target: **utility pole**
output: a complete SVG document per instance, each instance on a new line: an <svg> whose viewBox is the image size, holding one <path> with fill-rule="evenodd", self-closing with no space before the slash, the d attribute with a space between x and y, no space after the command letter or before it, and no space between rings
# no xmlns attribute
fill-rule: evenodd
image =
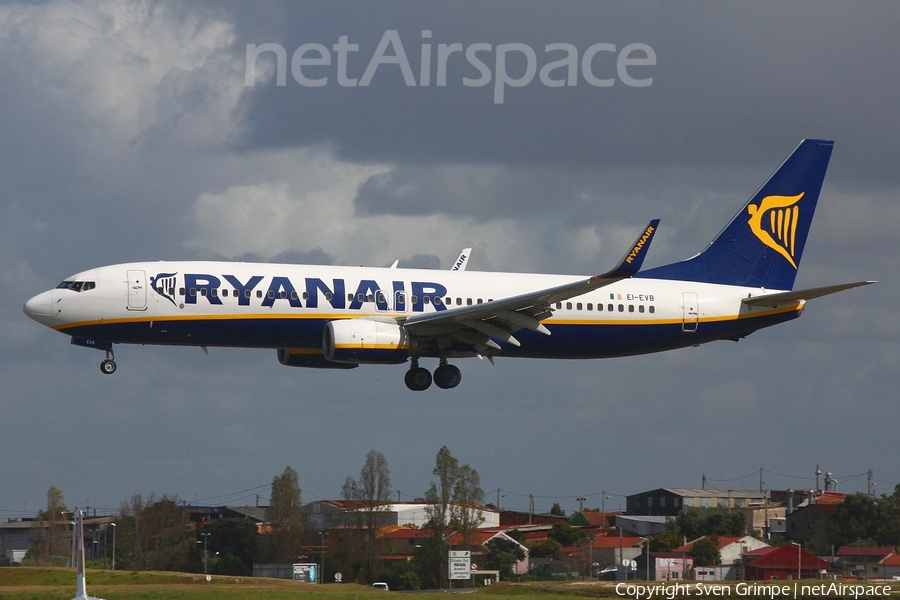
<svg viewBox="0 0 900 600"><path fill-rule="evenodd" d="M873 470L868 468L867 475L867 487L868 495L874 498L875 496L873 477Z"/></svg>
<svg viewBox="0 0 900 600"><path fill-rule="evenodd" d="M706 473L702 474L702 485L701 489L705 489L706 478L705 474Z"/></svg>
<svg viewBox="0 0 900 600"><path fill-rule="evenodd" d="M759 474L759 493L762 493L764 484L763 477L763 469L764 468L760 467Z"/></svg>

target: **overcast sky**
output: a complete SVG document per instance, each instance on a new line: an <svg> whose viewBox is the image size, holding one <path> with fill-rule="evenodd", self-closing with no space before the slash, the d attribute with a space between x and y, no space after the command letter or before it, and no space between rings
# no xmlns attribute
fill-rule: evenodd
<svg viewBox="0 0 900 600"><path fill-rule="evenodd" d="M704 473L712 486L757 489L761 466L768 489L811 488L816 464L839 480L839 491L864 490L868 468L874 470L878 493L891 492L900 478L894 447L899 417L900 320L896 311L900 213L899 4L884 3L551 2L125 2L97 0L0 5L0 368L0 518L34 514L50 486L61 488L69 506L115 507L134 493L174 494L190 502L250 504L288 464L299 472L304 501L337 497L345 477L358 475L369 448L385 453L402 500L424 495L441 445L479 471L490 501L503 489L502 506L526 509L532 493L539 511L557 502L570 511L584 495L588 506L624 506L625 495L659 487L699 487ZM462 247L475 247L469 270L593 274L610 269L649 218L663 219L647 266L680 260L700 251L804 137L834 138L836 145L796 285L803 288L876 278L882 283L810 302L802 318L747 338L656 355L597 361L459 360L465 378L458 389L411 393L403 385L403 365L328 372L281 367L273 351L118 346L116 375L100 374L100 352L69 345L68 338L30 321L20 310L26 299L89 267L140 260L197 259L246 260L448 268ZM277 44L290 57L308 43L280 86L273 52L260 54L248 76L247 45ZM578 51L577 69L554 66L566 53L560 44ZM438 86L440 45L451 52ZM580 59L594 45L595 55L586 72Z"/></svg>

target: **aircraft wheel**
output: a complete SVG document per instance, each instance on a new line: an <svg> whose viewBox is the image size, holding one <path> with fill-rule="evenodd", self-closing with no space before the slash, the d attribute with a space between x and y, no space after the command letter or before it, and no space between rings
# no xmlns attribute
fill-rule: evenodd
<svg viewBox="0 0 900 600"><path fill-rule="evenodd" d="M443 389L448 389L455 388L461 381L461 373L459 368L454 365L449 364L445 364L438 367L434 373L434 380L436 385Z"/></svg>
<svg viewBox="0 0 900 600"><path fill-rule="evenodd" d="M108 375L112 374L116 371L117 367L115 361L108 359L102 361L100 365L101 372Z"/></svg>
<svg viewBox="0 0 900 600"><path fill-rule="evenodd" d="M432 377L428 370L420 367L416 367L408 370L405 376L405 383L408 388L413 391L423 391L430 387L432 381Z"/></svg>

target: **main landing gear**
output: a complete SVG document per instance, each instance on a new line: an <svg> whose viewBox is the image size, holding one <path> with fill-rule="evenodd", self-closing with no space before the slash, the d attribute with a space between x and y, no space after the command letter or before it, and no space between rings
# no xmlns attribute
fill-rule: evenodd
<svg viewBox="0 0 900 600"><path fill-rule="evenodd" d="M116 363L114 359L114 355L110 343L110 348L106 350L106 358L100 364L100 369L103 374L110 375L116 372L117 367Z"/></svg>
<svg viewBox="0 0 900 600"><path fill-rule="evenodd" d="M435 369L433 377L431 373L426 369L419 366L418 359L413 358L410 369L405 376L405 382L408 388L413 391L423 391L430 387L433 380L436 385L443 389L451 389L456 387L461 381L461 373L459 368L454 365L448 364L446 359L441 358L439 366Z"/></svg>

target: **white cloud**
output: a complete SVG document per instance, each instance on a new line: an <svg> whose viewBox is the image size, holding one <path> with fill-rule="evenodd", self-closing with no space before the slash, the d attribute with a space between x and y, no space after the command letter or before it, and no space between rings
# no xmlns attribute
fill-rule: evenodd
<svg viewBox="0 0 900 600"><path fill-rule="evenodd" d="M52 2L40 5L6 4L0 8L0 49L8 70L14 70L25 88L15 93L49 102L83 120L82 129L103 138L130 141L157 128L176 129L189 136L205 133L206 141L218 140L241 91L240 60L227 52L235 37L230 22L202 12L178 12L168 4L145 1L129 2L89 0L82 2Z"/></svg>

